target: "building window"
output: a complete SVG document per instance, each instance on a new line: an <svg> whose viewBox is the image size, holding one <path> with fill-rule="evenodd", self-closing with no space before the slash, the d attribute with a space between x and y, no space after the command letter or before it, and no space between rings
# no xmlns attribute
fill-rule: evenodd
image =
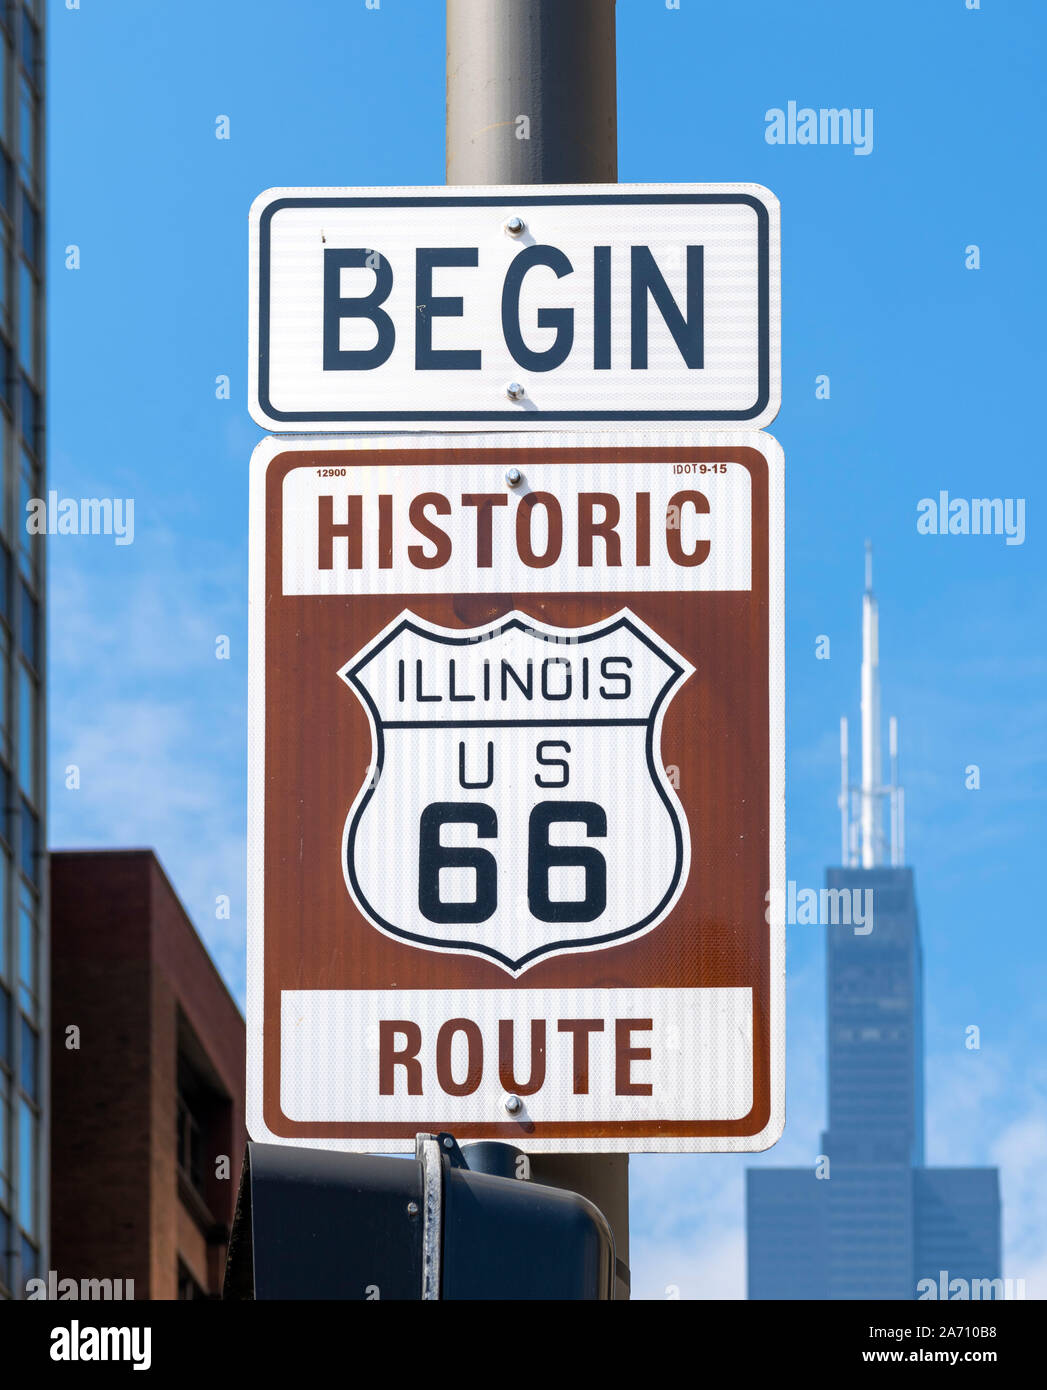
<svg viewBox="0 0 1047 1390"><path fill-rule="evenodd" d="M39 637L39 604L23 580L20 585L21 599L21 650L23 655L35 670L39 669L40 642Z"/></svg>
<svg viewBox="0 0 1047 1390"><path fill-rule="evenodd" d="M200 1127L184 1097L180 1095L178 1099L177 1112L177 1158L179 1169L195 1190L202 1193L202 1143Z"/></svg>
<svg viewBox="0 0 1047 1390"><path fill-rule="evenodd" d="M10 729L8 689L10 642L6 627L0 624L0 752L5 757L9 757ZM6 802L0 809L0 829L6 825L7 807ZM3 829L3 833L10 839L7 829Z"/></svg>
<svg viewBox="0 0 1047 1390"><path fill-rule="evenodd" d="M6 223L0 218L0 323L6 331L9 323L10 301L8 282L8 277L11 258L10 255L11 239Z"/></svg>
<svg viewBox="0 0 1047 1390"><path fill-rule="evenodd" d="M28 1100L20 1097L18 1109L18 1137L19 1163L17 1179L18 1218L23 1231L34 1241L37 1237L39 1199L39 1150L38 1117Z"/></svg>
<svg viewBox="0 0 1047 1390"><path fill-rule="evenodd" d="M9 1208L11 1201L11 1158L10 1154L11 1128L10 1084L4 1071L0 1067L0 1204ZM2 1260L8 1245L5 1241L4 1249L0 1251L0 1270L2 1270Z"/></svg>
<svg viewBox="0 0 1047 1390"><path fill-rule="evenodd" d="M40 261L40 216L31 200L24 190L21 201L21 226L22 248L31 265L39 269Z"/></svg>
<svg viewBox="0 0 1047 1390"><path fill-rule="evenodd" d="M37 694L37 683L24 663L18 662L17 669L19 714L18 749L19 779L23 793L33 802L36 798L37 744L36 734Z"/></svg>
<svg viewBox="0 0 1047 1390"><path fill-rule="evenodd" d="M25 8L22 15L21 51L22 63L35 85L39 86L41 62L41 42L38 28L30 16L30 10Z"/></svg>
<svg viewBox="0 0 1047 1390"><path fill-rule="evenodd" d="M13 412L11 361L11 350L7 340L0 336L0 401L9 412Z"/></svg>
<svg viewBox="0 0 1047 1390"><path fill-rule="evenodd" d="M182 1301L192 1301L206 1299L207 1295L180 1259L177 1268L177 1300Z"/></svg>
<svg viewBox="0 0 1047 1390"><path fill-rule="evenodd" d="M19 905L19 1000L22 1008L35 1020L38 988L38 981L36 905L33 893L23 882L20 886Z"/></svg>
<svg viewBox="0 0 1047 1390"><path fill-rule="evenodd" d="M36 478L36 470L31 457L23 446L20 452L19 506L19 561L22 572L31 583L35 580L36 556L42 538L37 535L31 535L26 526L29 504L37 495L35 486Z"/></svg>
<svg viewBox="0 0 1047 1390"><path fill-rule="evenodd" d="M35 379L37 374L37 289L36 280L30 267L24 259L19 260L19 353L21 364L28 372L31 378Z"/></svg>
<svg viewBox="0 0 1047 1390"><path fill-rule="evenodd" d="M9 507L6 500L17 483L13 483L14 445L13 431L8 413L13 411L13 404L4 397L3 391L0 391L0 451L0 483L5 504L0 511L0 537L7 536L12 525L17 526L17 517L8 515ZM3 336L0 332L0 369L11 360L5 350ZM6 605L3 610L3 616L7 617L8 612ZM2 551L5 556L10 551L6 548ZM7 575L5 570L3 579L6 584Z"/></svg>
<svg viewBox="0 0 1047 1390"><path fill-rule="evenodd" d="M21 1240L20 1250L21 1262L21 1280L23 1289L29 1280L38 1276L39 1254L35 1246L24 1234Z"/></svg>
<svg viewBox="0 0 1047 1390"><path fill-rule="evenodd" d="M20 134L19 141L20 171L25 182L32 187L36 188L37 108L37 101L30 83L24 75L19 78L19 116Z"/></svg>
<svg viewBox="0 0 1047 1390"><path fill-rule="evenodd" d="M35 885L39 886L40 862L40 837L39 820L24 797L21 800L21 826L20 867L22 872L29 881Z"/></svg>
<svg viewBox="0 0 1047 1390"><path fill-rule="evenodd" d="M0 762L0 817L0 832L9 843L12 841L11 807L11 784L10 773L6 767Z"/></svg>
<svg viewBox="0 0 1047 1390"><path fill-rule="evenodd" d="M8 919L7 906L8 856L0 847L0 980L7 979L9 970L8 951ZM0 1058L5 1058L5 1032L6 1026L3 1013L3 992L0 990Z"/></svg>
<svg viewBox="0 0 1047 1390"><path fill-rule="evenodd" d="M10 1266L11 1230L9 1217L4 1210L0 1207L0 1288L10 1290L12 1283L9 1272Z"/></svg>
<svg viewBox="0 0 1047 1390"><path fill-rule="evenodd" d="M35 1102L39 1101L38 1086L39 1040L37 1032L23 1014L21 1023L20 1085L25 1094Z"/></svg>
<svg viewBox="0 0 1047 1390"><path fill-rule="evenodd" d="M23 439L33 454L38 455L42 453L39 437L41 425L40 397L23 373L21 379L21 404L22 408L21 423Z"/></svg>
<svg viewBox="0 0 1047 1390"><path fill-rule="evenodd" d="M179 1011L178 1024L176 1143L179 1195L185 1209L206 1236L211 1231L218 1216L228 1220L231 1213L224 1210L228 1201L229 1183L215 1179L214 1155L230 1153L233 1145L232 1102L187 1019Z"/></svg>

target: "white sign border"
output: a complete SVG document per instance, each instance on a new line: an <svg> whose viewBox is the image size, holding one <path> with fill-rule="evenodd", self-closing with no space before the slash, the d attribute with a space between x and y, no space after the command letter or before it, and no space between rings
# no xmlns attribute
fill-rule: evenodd
<svg viewBox="0 0 1047 1390"><path fill-rule="evenodd" d="M674 427L613 429L574 434L561 431L462 435L457 442L470 449L677 448L755 448L768 463L768 599L770 915L770 1111L767 1124L756 1136L548 1137L512 1136L511 1143L528 1152L604 1153L631 1152L760 1152L775 1145L785 1125L785 875L784 620L784 453L775 438L763 431L700 430L687 422ZM399 1138L289 1138L271 1133L263 1118L264 947L265 629L266 474L272 459L288 452L315 453L383 449L448 449L448 434L430 434L266 437L256 446L250 462L249 549L247 840L247 1065L246 1126L254 1141L346 1152L414 1152L414 1140Z"/></svg>
<svg viewBox="0 0 1047 1390"><path fill-rule="evenodd" d="M256 424L275 433L344 433L350 430L551 430L565 431L629 425L668 427L685 422L694 428L760 430L773 422L781 405L781 324L780 205L776 196L762 184L740 182L712 184L608 184L343 187L274 187L260 194L251 205L249 216L249 326L248 409ZM428 201L449 204L478 199L505 206L505 211L557 201L605 199L609 205L660 201L715 198L749 198L766 218L766 266L761 268L761 290L766 312L766 346L761 344L761 395L751 412L740 418L733 412L687 412L679 407L614 415L579 410L568 413L523 411L508 404L503 411L453 411L438 415L408 411L374 415L347 413L332 421L304 414L280 416L260 396L261 382L263 299L261 272L263 223L285 199L313 203L328 199L351 199L356 204L384 206Z"/></svg>

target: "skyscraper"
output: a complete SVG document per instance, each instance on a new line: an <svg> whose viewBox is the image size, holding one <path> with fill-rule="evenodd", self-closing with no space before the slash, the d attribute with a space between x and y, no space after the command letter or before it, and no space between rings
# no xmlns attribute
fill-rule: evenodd
<svg viewBox="0 0 1047 1390"><path fill-rule="evenodd" d="M0 977L0 1297L19 1296L27 1279L46 1266L48 1129L47 1125L48 949L44 850L45 804L45 564L42 538L26 533L26 502L46 495L44 448L44 0L0 0L0 415L4 487L0 529Z"/></svg>
<svg viewBox="0 0 1047 1390"><path fill-rule="evenodd" d="M808 1169L750 1169L747 1176L748 1292L751 1299L914 1298L923 1278L939 1286L942 1270L968 1283L1000 1277L1000 1219L997 1170L924 1168L923 966L913 871L904 864L904 795L897 778L897 722L889 724L890 779L884 784L881 751L878 607L872 587L871 556L867 548L865 592L862 599L861 781L853 786L849 777L847 720L841 720L841 866L825 871L828 893L872 903L871 932L827 925L828 1129L822 1134L818 1160Z"/></svg>

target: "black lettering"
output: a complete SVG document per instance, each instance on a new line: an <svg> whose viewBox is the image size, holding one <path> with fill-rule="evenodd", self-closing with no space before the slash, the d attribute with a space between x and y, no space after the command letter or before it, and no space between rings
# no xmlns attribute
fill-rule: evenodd
<svg viewBox="0 0 1047 1390"><path fill-rule="evenodd" d="M604 686L599 687L601 696L606 699L627 699L631 693L631 678L624 672L618 672L611 669L612 665L616 663L623 665L627 668L631 668L631 659L625 656L619 657L607 656L602 659L600 667L601 676L604 680L621 682L623 687L620 691L609 690Z"/></svg>
<svg viewBox="0 0 1047 1390"><path fill-rule="evenodd" d="M323 367L325 371L371 370L384 364L392 353L395 342L395 329L392 319L380 306L389 296L394 281L390 263L375 252L360 248L350 249L329 249L324 251ZM377 328L378 342L370 349L342 349L340 345L340 327L342 320L349 318L368 318ZM362 297L344 297L341 292L341 269L365 267L375 271L375 284L370 293Z"/></svg>
<svg viewBox="0 0 1047 1390"><path fill-rule="evenodd" d="M533 663L528 661L526 671L526 682L522 681L517 673L504 658L501 663L501 698L504 702L508 697L508 684L507 677L511 677L514 682L529 701L533 698Z"/></svg>
<svg viewBox="0 0 1047 1390"><path fill-rule="evenodd" d="M704 271L702 246L687 246L686 299L686 315L681 313L648 247L634 245L631 249L631 365L633 369L646 369L648 365L648 293L652 297L688 368L701 369L704 364Z"/></svg>
<svg viewBox="0 0 1047 1390"><path fill-rule="evenodd" d="M540 308L537 312L537 326L557 328L556 336L551 346L540 352L530 350L523 339L519 322L520 296L523 279L532 266L543 265L553 269L558 279L573 272L573 266L565 254L556 247L545 245L533 245L519 252L511 262L504 281L501 308L503 336L511 355L519 365L536 372L549 371L561 365L570 353L574 336L573 310L569 308Z"/></svg>
<svg viewBox="0 0 1047 1390"><path fill-rule="evenodd" d="M417 248L416 253L416 289L418 300L416 308L415 368L422 370L478 370L481 366L481 351L465 349L434 349L432 345L432 320L438 317L462 317L464 299L460 296L433 296L433 267L475 267L478 263L478 248L444 247L439 248Z"/></svg>
<svg viewBox="0 0 1047 1390"><path fill-rule="evenodd" d="M568 785L570 772L567 760L562 758L551 758L546 756L546 750L561 749L568 753L572 752L570 746L565 740L544 740L538 743L535 756L539 765L543 767L559 767L562 771L562 780L557 781L549 780L536 772L534 780L537 786L546 789L561 789Z"/></svg>
<svg viewBox="0 0 1047 1390"><path fill-rule="evenodd" d="M570 661L566 658L547 658L542 662L541 682L542 696L547 700L564 700L569 698L572 691L573 681ZM550 686L549 674L550 667L564 666L564 688L560 691L554 691Z"/></svg>

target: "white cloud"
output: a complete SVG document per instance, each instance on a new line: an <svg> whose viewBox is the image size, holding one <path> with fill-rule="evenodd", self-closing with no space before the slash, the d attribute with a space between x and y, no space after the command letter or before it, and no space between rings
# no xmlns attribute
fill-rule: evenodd
<svg viewBox="0 0 1047 1390"><path fill-rule="evenodd" d="M1000 1165L1002 1184L1004 1249L1004 1273L1008 1278L1025 1280L1026 1298L1047 1299L1047 1172L1047 1098L1042 1094L1033 1100L1032 1107L1005 1128L991 1145L991 1161Z"/></svg>
<svg viewBox="0 0 1047 1390"><path fill-rule="evenodd" d="M734 1182L722 1192L720 1207L707 1206L701 1230L674 1238L638 1243L636 1253L631 1256L632 1295L634 1299L738 1300L746 1298L745 1247L744 1224L736 1218L743 1200L742 1173L737 1169Z"/></svg>
<svg viewBox="0 0 1047 1390"><path fill-rule="evenodd" d="M244 588L232 562L213 568L179 564L179 552L161 536L135 554L124 575L118 564L97 572L63 551L51 587L49 844L54 848L154 848L234 993L241 997L244 977L245 799L244 795L246 654L238 635L243 626ZM215 639L220 632L234 637L232 661L215 660ZM223 893L231 897L230 919L215 919L215 897ZM80 788L66 788L66 768L79 768Z"/></svg>
<svg viewBox="0 0 1047 1390"><path fill-rule="evenodd" d="M820 956L790 974L786 1129L777 1146L761 1154L635 1155L630 1162L630 1258L633 1298L667 1298L666 1288L677 1288L680 1299L742 1299L746 1298L745 1170L757 1166L814 1166L823 1122L824 1059L823 1020L824 969Z"/></svg>

